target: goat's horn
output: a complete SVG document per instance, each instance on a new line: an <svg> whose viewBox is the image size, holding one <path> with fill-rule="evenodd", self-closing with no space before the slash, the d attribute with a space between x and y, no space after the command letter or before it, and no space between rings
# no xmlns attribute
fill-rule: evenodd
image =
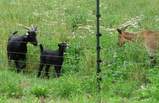
<svg viewBox="0 0 159 103"><path fill-rule="evenodd" d="M31 27L33 29L36 27L32 24Z"/></svg>
<svg viewBox="0 0 159 103"><path fill-rule="evenodd" d="M22 24L17 24L20 26L28 30L30 30L30 28L26 26L25 26Z"/></svg>
<svg viewBox="0 0 159 103"><path fill-rule="evenodd" d="M131 24L128 25L123 28L122 27L122 31L125 31L130 25Z"/></svg>
<svg viewBox="0 0 159 103"><path fill-rule="evenodd" d="M31 28L33 31L37 31L37 26L34 26L32 23Z"/></svg>
<svg viewBox="0 0 159 103"><path fill-rule="evenodd" d="M30 28L26 26L23 26L25 29L30 30Z"/></svg>
<svg viewBox="0 0 159 103"><path fill-rule="evenodd" d="M34 27L35 31L37 31L37 26Z"/></svg>

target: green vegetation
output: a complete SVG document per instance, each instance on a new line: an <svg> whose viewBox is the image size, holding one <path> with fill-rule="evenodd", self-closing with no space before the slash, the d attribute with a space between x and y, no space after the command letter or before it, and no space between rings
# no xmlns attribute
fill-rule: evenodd
<svg viewBox="0 0 159 103"><path fill-rule="evenodd" d="M95 0L0 0L0 48L1 46L0 55L0 103L38 103L43 99L48 103L95 103L96 99L96 90L95 67L96 51L95 47L96 43L95 28ZM130 28L127 29L134 32L143 29L159 30L159 13L158 15L159 7L159 0L101 0L101 12L102 16L101 21L101 31L103 35L101 39L102 49L101 55L103 62L101 66L102 68L102 91L101 95L103 103L157 103L159 100L159 75L158 66L150 67L147 52L141 43L128 43L120 49L117 44L118 40L118 36L115 29L125 24L131 24ZM27 60L28 64L26 69L27 73L22 74L18 74L14 71L15 67L9 67L7 63L6 48L6 44L9 34L17 29L21 35L26 31L19 25L31 26L31 24L38 25L38 40L46 47L52 49L57 48L57 42L66 41L70 44L70 48L68 48L63 67L62 75L58 80L54 76L54 71L52 67L50 71L51 79L40 79L36 78L39 60L39 47L35 47L29 44L28 49ZM158 63L159 63L159 59L157 59Z"/></svg>

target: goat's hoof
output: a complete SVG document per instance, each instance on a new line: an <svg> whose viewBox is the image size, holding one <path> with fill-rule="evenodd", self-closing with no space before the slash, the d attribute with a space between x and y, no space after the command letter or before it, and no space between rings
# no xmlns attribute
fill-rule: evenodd
<svg viewBox="0 0 159 103"><path fill-rule="evenodd" d="M155 66L157 62L155 61L157 60L154 60L150 61L150 66L153 67Z"/></svg>
<svg viewBox="0 0 159 103"><path fill-rule="evenodd" d="M154 63L150 63L150 67L154 67L156 65Z"/></svg>
<svg viewBox="0 0 159 103"><path fill-rule="evenodd" d="M18 68L16 68L16 72L19 73L20 71L20 69Z"/></svg>

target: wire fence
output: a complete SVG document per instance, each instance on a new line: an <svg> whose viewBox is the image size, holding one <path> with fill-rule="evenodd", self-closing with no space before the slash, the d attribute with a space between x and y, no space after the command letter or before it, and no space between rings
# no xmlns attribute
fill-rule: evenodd
<svg viewBox="0 0 159 103"><path fill-rule="evenodd" d="M83 49L87 50L91 50L95 57L95 48L91 47L77 48L74 46L72 46L68 48L69 50L70 48L74 51L71 51L71 53L67 52L67 50L66 51L64 58L67 59L78 59L79 57L80 54L81 56L80 52L77 52L78 48L79 50L79 51ZM111 60L109 60L107 59L102 62L103 65L107 65L112 64L116 62L115 59L112 60L115 60L113 61L112 61L111 62L112 58L117 58L118 58L118 54L117 53L119 52L120 48L115 48L115 49L111 47L111 49L109 48L103 48L105 47L101 48L102 53L101 51L102 56L104 55L102 54L106 54L106 52L112 53L113 54L109 56L116 56L111 58ZM30 51L29 51L26 53L21 52L18 50L16 50L20 52L8 52L8 53L13 54L19 54L17 55L21 54L24 55L22 54L26 54L26 56L34 58L40 57L40 50L38 48L40 47L36 47L36 50ZM1 49L2 48L0 52L2 57L4 57L0 59L4 59L5 61L5 57L7 59L7 45L0 45ZM129 63L129 61L128 61L125 63L132 64L145 64L145 62L139 62L141 61ZM63 56L55 56L54 54L54 56L47 54L49 55L43 55L43 56L48 57L52 57L59 58ZM140 49L138 50L136 48L132 50L137 50L138 51L140 51ZM126 55L127 57L131 56L130 57L134 55ZM35 61L29 61L32 62L37 62L37 60ZM120 51L121 54L124 51ZM105 59L105 56L104 58L102 57L102 59ZM142 53L143 49L141 49L141 50ZM57 50L59 49L55 49L53 50ZM47 47L46 51L48 49ZM155 55L158 56L158 54ZM131 54L130 52L129 54ZM143 54L145 54L144 52ZM40 61L39 59L38 61ZM45 48L44 49L45 51Z"/></svg>
<svg viewBox="0 0 159 103"><path fill-rule="evenodd" d="M64 52L64 56L57 55L53 55L45 54L47 55L42 55L42 57L47 57L55 59L59 59L63 58L64 60L63 65L59 65L55 63L40 63L40 50L35 50L35 54L34 51L25 53L21 52L18 50L16 50L20 52L7 52L7 44L5 45L0 45L1 48L5 48L1 50L0 51L0 65L3 67L1 68L6 67L4 68L8 67L8 69L12 69L16 70L16 66L14 62L14 60L8 60L7 53L15 56L18 55L24 55L26 56L26 60L19 60L20 65L26 65L26 68L21 71L26 72L32 72L33 74L37 74L39 69L40 64L46 65L50 65L50 68L58 67L62 67L61 71L62 71L61 75L62 73L63 75L63 68L77 68L79 67L78 64L73 64L69 63L70 61L74 63L79 63L77 62L81 59L78 56L78 52L76 55L76 50L71 54L74 54L70 56L67 52L67 49L65 54ZM54 72L49 72L49 74L57 74ZM53 49L55 50L51 50L54 51L59 50L57 49ZM28 69L31 67L33 69ZM45 70L45 66L43 69ZM22 43L21 40L20 43ZM23 43L25 43L24 41ZM14 68L11 68L12 67Z"/></svg>
<svg viewBox="0 0 159 103"><path fill-rule="evenodd" d="M116 59L112 60L110 60L106 59L101 62L101 68L109 68L111 71L111 68L131 68L133 66L134 68L138 68L136 66L143 68L148 68L151 66L145 62L140 62L124 61L119 64L121 65L115 64L117 63ZM22 64L26 64L26 67L37 68L32 70L28 69L28 68L23 70L23 71L28 72L33 72L33 74L37 74L39 68L40 62L40 54L39 52L38 54L36 49L36 53L30 52L27 53L27 57L26 61L18 61ZM78 69L79 65L84 64L82 65L87 65L87 63L83 61L84 62L80 63L81 56L79 53L79 55L74 52L75 53L70 53L66 52L66 54L64 56L64 64L63 62L62 68L74 68ZM11 65L8 65L7 55L7 50L5 50L6 46L4 45L0 45L1 48L3 48L0 52L1 56L0 61L0 65L2 66L6 65L5 66L11 67L13 66L15 69L15 65L13 61L11 64ZM51 68L54 68L54 66L61 66L61 65L52 64L42 63L41 64L47 65L51 65ZM63 56L42 55L47 57L49 57L47 56L54 58L60 58ZM134 74L136 74L131 72L133 71L122 71L122 73ZM8 52L8 53L15 54L24 54L26 53L16 52ZM106 52L110 49L103 48L101 53ZM92 51L95 50L93 47L88 47L83 49L91 49ZM159 66L159 65L156 64L153 68L158 68ZM105 75L109 72L103 72L100 74ZM74 48L75 50L75 47L71 47L69 48ZM72 61L72 63L68 63L71 61ZM95 60L93 60L94 62L95 64ZM119 71L115 71L113 72L117 72ZM146 75L147 76L150 74ZM51 74L53 74L52 72ZM54 74L56 74L55 72Z"/></svg>
<svg viewBox="0 0 159 103"><path fill-rule="evenodd" d="M100 74L101 78L102 76L101 87L101 94L104 90L106 85L107 85L107 81L112 82L112 84L118 83L118 82L122 83L126 83L130 78L135 81L142 81L142 83L138 86L146 85L147 83L151 83L151 80L150 82L149 78L153 78L154 74L146 70L148 69L140 70L137 74L135 69L148 68L149 68L149 65L147 63L143 62L131 62L133 61L121 62L124 64L117 65L119 64L115 65L116 61L117 63L116 59L112 60L113 59L108 60L110 59L103 60L107 57L104 57L102 62L101 63L101 68L102 72ZM74 68L79 69L81 65L82 66L87 66L87 62L83 59L81 63L81 56L84 58L84 56L79 53L80 54L76 54L76 50L72 53L67 52L67 50L66 49L66 53L64 56L64 63L63 63L60 76L66 75L71 75L77 72L71 69ZM33 78L37 78L37 76L39 71L40 63L40 51L38 48L37 50L30 52L27 53L27 57L26 61L20 61L21 64L26 64L27 67L23 69L21 73L22 73L25 75L27 75L27 73L33 77ZM5 50L6 46L7 45L0 45L1 49L2 48L4 49L0 50L0 66L5 67L7 67L7 71L16 71L16 68L14 62L12 62L10 66L8 63L7 56L7 50ZM44 78L46 73L47 74L51 77L49 78L55 78L57 74L54 69L54 66L61 66L61 65L42 63L41 64L47 65L51 65L50 68L50 69L47 73L45 70L46 67L45 66L41 72L41 74L40 78L42 77ZM80 79L83 80L89 79L93 77L95 84L95 74L96 76L95 70L95 66L94 64L93 66L93 72L86 73L82 72L85 74L80 75ZM113 51L117 51L118 50L113 50L113 48L109 49L106 48L102 48L101 51L102 51L102 55L107 52L111 50ZM95 48L91 47L87 47L83 49L86 49L94 52L95 55ZM47 56L54 58L60 58L63 56L57 56L47 55L43 55L47 57L49 57ZM13 52L9 52L9 53L18 55L17 54L23 55L26 53ZM95 65L96 60L95 58L93 61L93 62ZM157 65L153 68L158 68L159 66L159 65ZM75 49L77 49L74 47L69 47ZM138 75L140 76L136 77L134 76ZM115 88L111 87L109 88L113 89ZM115 91L119 91L120 93L120 89ZM85 68L83 69L87 69L89 68ZM159 76L156 76L154 77L159 77ZM31 68L31 69L28 68L32 67ZM70 72L70 73L68 72L69 70ZM6 75L8 75L7 72ZM39 51L38 53L36 52ZM157 75L157 73L155 74L156 75Z"/></svg>

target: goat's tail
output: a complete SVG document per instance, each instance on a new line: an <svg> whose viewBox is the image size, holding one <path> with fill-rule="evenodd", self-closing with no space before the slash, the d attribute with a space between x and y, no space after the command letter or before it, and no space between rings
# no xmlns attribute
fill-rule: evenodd
<svg viewBox="0 0 159 103"><path fill-rule="evenodd" d="M18 33L18 31L15 31L11 33L8 39L8 42L12 37L12 36Z"/></svg>
<svg viewBox="0 0 159 103"><path fill-rule="evenodd" d="M14 35L18 33L18 31L16 31L11 34Z"/></svg>
<svg viewBox="0 0 159 103"><path fill-rule="evenodd" d="M39 44L41 53L42 53L44 49L43 48L42 44Z"/></svg>

